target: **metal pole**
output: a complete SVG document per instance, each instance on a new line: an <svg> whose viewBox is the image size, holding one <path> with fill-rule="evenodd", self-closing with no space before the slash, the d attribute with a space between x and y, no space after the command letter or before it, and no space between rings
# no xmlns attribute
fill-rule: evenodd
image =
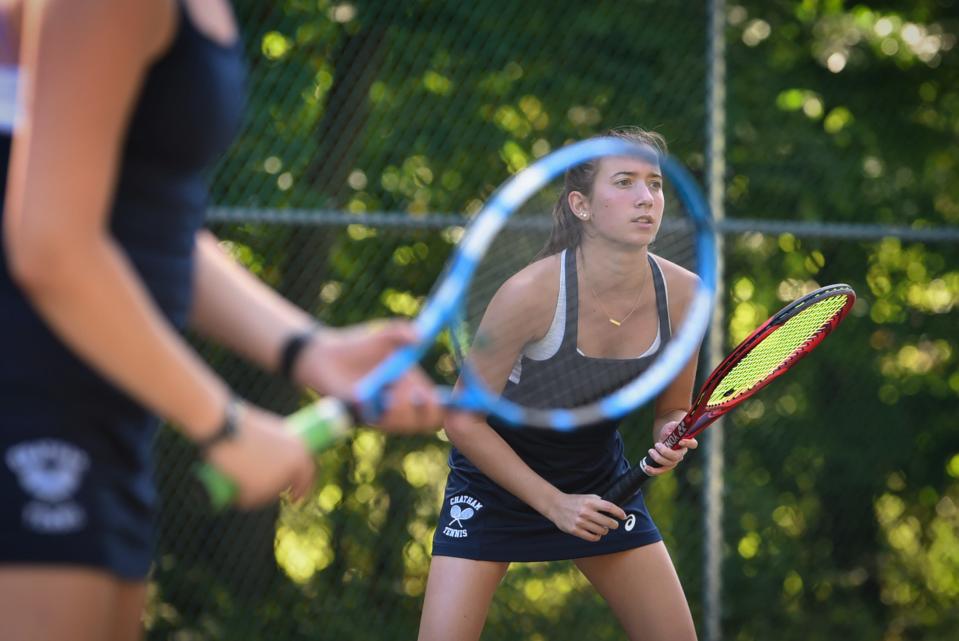
<svg viewBox="0 0 959 641"><path fill-rule="evenodd" d="M722 641L722 526L723 504L724 432L721 419L705 433L704 542L703 590L704 600L704 641ZM726 87L725 42L725 0L710 0L707 54L708 82L707 107L707 139L706 178L709 204L715 221L719 224L724 220ZM717 233L717 272L718 294L705 352L705 361L711 368L717 365L724 351L725 326L722 302L724 287L723 237Z"/></svg>

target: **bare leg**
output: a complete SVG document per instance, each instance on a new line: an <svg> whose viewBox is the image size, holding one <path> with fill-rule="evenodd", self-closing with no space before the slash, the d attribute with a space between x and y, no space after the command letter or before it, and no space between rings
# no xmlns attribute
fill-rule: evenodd
<svg viewBox="0 0 959 641"><path fill-rule="evenodd" d="M99 570L58 566L0 566L0 619L3 623L3 638L19 641L45 641L51 639L70 641L134 641L140 637L139 627L131 626L134 619L138 624L145 591L141 584L122 583L110 574Z"/></svg>
<svg viewBox="0 0 959 641"><path fill-rule="evenodd" d="M696 641L696 632L683 590L665 546L662 542L618 553L578 559L575 563L608 603L630 639L634 641Z"/></svg>
<svg viewBox="0 0 959 641"><path fill-rule="evenodd" d="M452 557L434 556L431 563L418 636L419 641L474 641L479 639L496 589L506 572L509 564L504 562L479 561Z"/></svg>
<svg viewBox="0 0 959 641"><path fill-rule="evenodd" d="M146 600L147 585L145 581L136 582L122 581L116 581L117 596L113 620L113 633L111 637L112 641L139 641L143 634L143 613Z"/></svg>

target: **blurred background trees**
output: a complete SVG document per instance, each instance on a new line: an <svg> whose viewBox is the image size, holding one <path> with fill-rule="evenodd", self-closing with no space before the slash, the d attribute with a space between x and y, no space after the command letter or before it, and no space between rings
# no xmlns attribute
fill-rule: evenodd
<svg viewBox="0 0 959 641"><path fill-rule="evenodd" d="M727 420L722 617L726 639L952 640L959 625L959 313L959 67L957 2L946 0L854 4L831 0L726 2L727 93L725 205L727 218L775 224L779 231L727 233L722 306L730 347L785 302L820 283L847 282L861 295L854 313L824 348ZM216 230L234 253L264 279L332 325L416 312L455 240L429 224L431 216L475 211L498 184L539 156L610 126L635 123L664 133L676 155L702 178L706 141L707 3L673 0L597 3L489 0L481 3L296 0L234 0L250 65L249 114L240 138L215 172ZM318 494L302 506L276 508L250 515L212 516L201 501L174 500L165 512L148 625L151 639L414 639L449 448L442 436L388 440L369 430L354 439L322 455ZM512 569L494 604L484 639L623 638L606 607L569 564L533 564ZM680 472L649 486L648 500L675 558L697 620L702 619L702 459L694 454ZM298 391L207 345L206 352L240 392L280 412L302 402ZM191 450L169 431L158 440L160 486L167 495L189 492ZM649 446L649 416L642 411L623 426L632 453ZM898 229L952 228L937 239L917 243ZM871 238L842 225L890 226ZM383 213L381 224L355 223L348 216ZM450 377L448 363L431 363L439 380Z"/></svg>

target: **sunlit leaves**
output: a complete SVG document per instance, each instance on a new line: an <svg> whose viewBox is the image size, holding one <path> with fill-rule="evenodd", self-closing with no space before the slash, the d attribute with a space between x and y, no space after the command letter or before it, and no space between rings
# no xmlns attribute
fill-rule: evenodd
<svg viewBox="0 0 959 641"><path fill-rule="evenodd" d="M447 473L446 456L439 448L433 447L419 451L411 452L404 457L402 463L403 473L409 483L414 487L420 488L441 478Z"/></svg>
<svg viewBox="0 0 959 641"><path fill-rule="evenodd" d="M339 505L343 497L343 489L339 486L331 483L326 485L317 493L316 498L317 504L324 513L329 513Z"/></svg>
<svg viewBox="0 0 959 641"><path fill-rule="evenodd" d="M861 298L846 324L816 354L727 418L724 613L727 634L743 640L830 638L840 617L846 637L893 640L953 634L956 511L959 456L949 438L959 386L956 347L957 267L953 246L851 241L753 232L726 237L722 316L733 344L788 301L826 282L850 281ZM391 3L300 0L263 4L243 0L248 15L273 17L250 40L252 108L236 150L218 174L216 202L227 205L432 213L475 213L503 178L566 142L603 126L633 122L662 128L684 160L703 149L702 33L690 15L701 3L659 4L653 31L615 31L631 17L619 11L614 21L590 3L542 6L560 17L541 29L534 20L483 21L498 8L513 17L529 17L537 4ZM726 202L728 217L811 222L857 222L920 226L959 222L959 157L950 142L959 130L959 105L948 7L923 0L883 10L832 0L779 3L752 1L728 5L729 52ZM276 543L277 558L311 607L349 612L337 598L350 589L364 592L350 607L390 603L416 624L450 445L440 439L365 441L323 454L317 495L298 508L284 507ZM260 254L257 243L234 239L227 249L271 283L316 278L310 303L337 324L378 316L415 314L451 245L463 235L459 226L427 234L356 224L320 228L304 253L317 263ZM555 622L589 598L604 608L585 581L568 565L516 567L496 599L488 628L490 638L517 638L515 621ZM683 503L703 479L695 456L684 471L656 480L646 497L673 550L693 607L700 607L697 504ZM375 77L356 94L368 117L338 103L366 67L336 65L344 50L368 52ZM456 373L448 356L427 366L449 381ZM337 622L324 621L317 638L356 638L362 635L326 630ZM286 229L240 230L252 236L285 238ZM370 25L389 26L366 40L349 40ZM342 167L334 182L316 169ZM686 32L694 45L683 51L675 42ZM303 624L319 617L283 613ZM575 31L592 20L591 37ZM663 24L678 12L683 26Z"/></svg>
<svg viewBox="0 0 959 641"><path fill-rule="evenodd" d="M345 2L332 4L328 10L328 16L333 22L342 23L347 23L355 19L357 15L357 8L353 3Z"/></svg>
<svg viewBox="0 0 959 641"><path fill-rule="evenodd" d="M908 65L919 62L936 67L941 61L941 56L955 46L956 38L941 23L933 22L924 24L910 20L899 13L881 13L860 5L845 11L841 3L823 4L804 2L798 5L797 14L804 22L812 23L815 36L814 52L820 63L834 73L841 73L851 59L859 66L864 65L867 53L883 58L892 58L900 65Z"/></svg>
<svg viewBox="0 0 959 641"><path fill-rule="evenodd" d="M409 292L388 288L383 291L380 298L385 307L394 315L410 317L415 316L418 312L422 303L422 298L415 296Z"/></svg>
<svg viewBox="0 0 959 641"><path fill-rule="evenodd" d="M853 118L852 114L848 108L841 106L837 106L829 111L824 120L823 126L826 131L831 134L836 134L853 122Z"/></svg>
<svg viewBox="0 0 959 641"><path fill-rule="evenodd" d="M955 454L949 461L946 467L947 473L954 478L959 479L959 454Z"/></svg>
<svg viewBox="0 0 959 641"><path fill-rule="evenodd" d="M729 342L734 345L739 343L757 328L768 316L767 309L760 305L748 301L744 301L734 306L730 315L729 326Z"/></svg>
<svg viewBox="0 0 959 641"><path fill-rule="evenodd" d="M822 98L812 91L799 89L790 89L780 93L776 102L778 107L785 111L793 111L802 110L805 115L812 119L818 119L822 117L823 113L823 105Z"/></svg>
<svg viewBox="0 0 959 641"><path fill-rule="evenodd" d="M502 147L501 154L507 165L512 173L516 173L527 167L530 161L529 157L519 145L511 141L507 141Z"/></svg>
<svg viewBox="0 0 959 641"><path fill-rule="evenodd" d="M959 304L959 270L946 271L938 255L930 253L922 245L915 245L904 248L898 240L889 239L882 242L873 257L867 274L867 280L873 293L879 298L873 308L873 317L876 322L894 322L901 317L901 309L910 308L930 314L946 314Z"/></svg>
<svg viewBox="0 0 959 641"><path fill-rule="evenodd" d="M745 559L751 559L759 553L760 547L762 540L760 536L757 532L750 532L740 538L740 539L737 545L737 550L740 556Z"/></svg>
<svg viewBox="0 0 959 641"><path fill-rule="evenodd" d="M742 33L742 40L748 46L755 47L771 35L771 28L769 23L761 19L755 19L748 22Z"/></svg>
<svg viewBox="0 0 959 641"><path fill-rule="evenodd" d="M429 257L429 247L423 242L418 242L411 245L401 245L395 249L392 258L393 262L402 267L406 267L415 263L421 262Z"/></svg>
<svg viewBox="0 0 959 641"><path fill-rule="evenodd" d="M785 532L790 536L794 537L798 537L802 535L806 528L805 519L802 512L794 506L780 505L775 508L772 514L773 521Z"/></svg>
<svg viewBox="0 0 959 641"><path fill-rule="evenodd" d="M518 613L531 613L548 614L566 606L571 598L581 598L584 592L591 589L583 576L572 566L548 571L546 567L527 566L512 564L507 577L512 581L520 593L518 598L512 601L510 609Z"/></svg>
<svg viewBox="0 0 959 641"><path fill-rule="evenodd" d="M493 95L501 95L506 93L514 83L518 81L522 78L524 73L523 68L520 64L514 61L509 61L502 69L488 73L478 82L478 87L481 91Z"/></svg>
<svg viewBox="0 0 959 641"><path fill-rule="evenodd" d="M424 73L423 80L423 85L426 90L432 93L440 95L448 95L453 89L453 83L450 79L435 71L430 70Z"/></svg>
<svg viewBox="0 0 959 641"><path fill-rule="evenodd" d="M304 531L298 531L285 526L278 527L276 533L275 551L277 562L290 578L298 583L304 583L310 580L316 572L321 570L328 566L333 558L328 531L320 522L316 522Z"/></svg>
<svg viewBox="0 0 959 641"><path fill-rule="evenodd" d="M932 488L924 488L923 493L926 497L917 504L909 505L900 496L890 493L883 494L875 502L875 511L888 547L882 567L885 580L882 595L883 601L892 605L930 608L938 601L941 607L959 598L959 509L956 504L959 493L954 485L951 494L940 495Z"/></svg>
<svg viewBox="0 0 959 641"><path fill-rule="evenodd" d="M290 50L292 45L292 41L280 33L275 31L271 31L264 36L262 42L262 51L264 56L271 60L279 60L286 56Z"/></svg>

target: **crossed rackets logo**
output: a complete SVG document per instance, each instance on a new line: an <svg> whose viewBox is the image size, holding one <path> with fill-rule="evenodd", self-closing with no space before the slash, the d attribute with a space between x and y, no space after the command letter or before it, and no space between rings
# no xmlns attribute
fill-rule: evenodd
<svg viewBox="0 0 959 641"><path fill-rule="evenodd" d="M460 494L449 499L450 508L449 512L450 516L450 520L448 524L442 528L442 533L448 537L456 539L468 537L469 533L465 526L464 522L468 521L478 514L479 511L483 509L483 503L474 497L464 494Z"/></svg>
<svg viewBox="0 0 959 641"><path fill-rule="evenodd" d="M460 528L464 527L462 521L471 519L475 513L472 507L468 507L463 509L458 505L453 505L450 510L450 514L452 518L450 525L451 527L455 522Z"/></svg>

